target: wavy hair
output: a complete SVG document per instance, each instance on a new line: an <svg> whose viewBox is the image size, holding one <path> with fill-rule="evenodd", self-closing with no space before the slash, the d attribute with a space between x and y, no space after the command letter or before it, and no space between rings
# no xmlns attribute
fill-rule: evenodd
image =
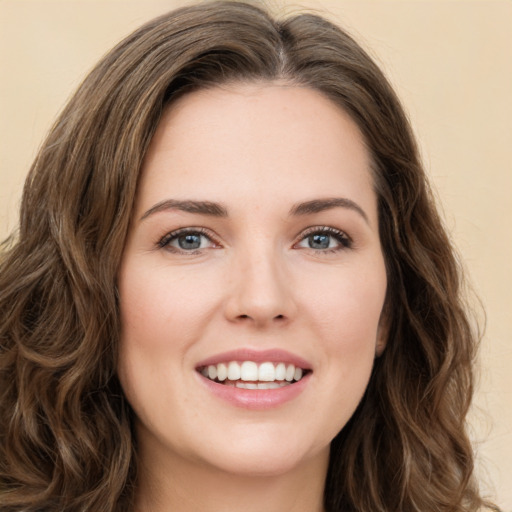
<svg viewBox="0 0 512 512"><path fill-rule="evenodd" d="M324 501L326 511L470 512L485 506L473 477L473 454L464 423L473 391L472 368L478 339L472 329L461 291L461 272L448 236L437 213L406 115L386 78L364 50L343 30L315 14L300 14L279 21L259 6L247 2L217 1L178 9L147 23L108 53L86 78L51 129L36 158L24 187L18 237L4 248L0 266L0 507L3 512L65 511L124 512L132 510L137 476L137 450L132 428L132 412L123 395L116 373L120 326L116 293L116 276L126 236L142 161L165 106L183 94L226 83L280 80L318 90L344 109L358 125L371 155L380 226L380 235L388 273L389 339L385 353L376 361L366 394L352 418L332 442Z"/></svg>

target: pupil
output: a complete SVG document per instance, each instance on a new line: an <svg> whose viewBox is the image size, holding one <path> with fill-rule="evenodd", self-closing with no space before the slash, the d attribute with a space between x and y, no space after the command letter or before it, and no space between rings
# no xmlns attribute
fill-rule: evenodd
<svg viewBox="0 0 512 512"><path fill-rule="evenodd" d="M317 234L309 236L310 247L316 249L325 249L329 247L330 237L329 235L321 234Z"/></svg>
<svg viewBox="0 0 512 512"><path fill-rule="evenodd" d="M188 234L178 237L178 243L181 249L189 250L196 249L200 248L201 242L201 238L199 234Z"/></svg>

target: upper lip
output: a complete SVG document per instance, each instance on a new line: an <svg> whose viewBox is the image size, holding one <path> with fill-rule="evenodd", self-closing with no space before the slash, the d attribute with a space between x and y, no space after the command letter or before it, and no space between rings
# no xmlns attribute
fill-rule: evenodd
<svg viewBox="0 0 512 512"><path fill-rule="evenodd" d="M311 370L311 364L302 358L285 350L279 349L256 350L246 348L243 348L216 354L201 361L196 365L196 369L206 366L233 361L252 361L256 363L260 363L267 362L292 364L305 370Z"/></svg>

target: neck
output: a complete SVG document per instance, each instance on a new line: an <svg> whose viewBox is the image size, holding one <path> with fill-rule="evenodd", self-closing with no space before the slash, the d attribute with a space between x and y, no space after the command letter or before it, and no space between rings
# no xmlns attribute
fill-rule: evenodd
<svg viewBox="0 0 512 512"><path fill-rule="evenodd" d="M322 512L324 485L327 471L328 453L324 452L283 474L259 475L236 474L174 456L170 460L164 461L165 456L161 453L158 461L151 457L151 465L141 454L135 511L140 512L167 512L175 510L182 512L219 512L262 512Z"/></svg>

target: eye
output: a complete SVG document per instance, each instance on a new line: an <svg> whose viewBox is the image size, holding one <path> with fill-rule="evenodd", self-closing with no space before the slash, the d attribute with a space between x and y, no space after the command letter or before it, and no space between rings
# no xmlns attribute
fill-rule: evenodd
<svg viewBox="0 0 512 512"><path fill-rule="evenodd" d="M349 248L352 246L352 240L343 232L337 229L330 227L315 227L307 230L302 236L302 237L295 247L310 249L323 252L333 252Z"/></svg>
<svg viewBox="0 0 512 512"><path fill-rule="evenodd" d="M213 247L217 247L217 245L209 234L206 233L205 230L198 228L183 228L167 234L158 242L158 247L167 249L172 252L183 253L196 253L201 250Z"/></svg>

